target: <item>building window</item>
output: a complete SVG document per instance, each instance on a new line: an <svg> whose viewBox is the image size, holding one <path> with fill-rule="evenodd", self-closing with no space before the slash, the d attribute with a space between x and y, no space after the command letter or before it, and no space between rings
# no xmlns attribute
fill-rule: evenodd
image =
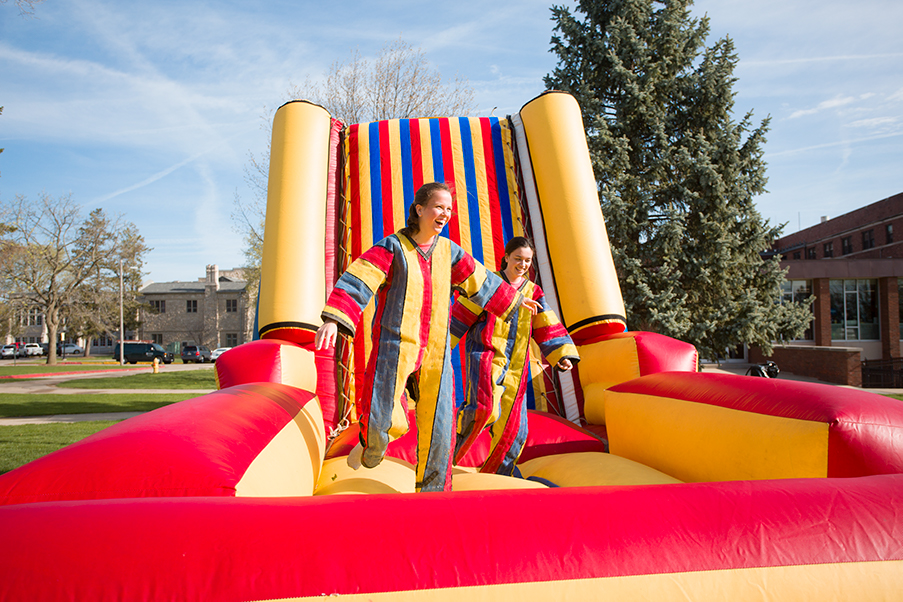
<svg viewBox="0 0 903 602"><path fill-rule="evenodd" d="M149 303L152 309L157 313L165 313L165 300L151 300Z"/></svg>
<svg viewBox="0 0 903 602"><path fill-rule="evenodd" d="M864 250L872 248L875 246L874 233L874 229L869 229L869 230L862 232L862 249Z"/></svg>
<svg viewBox="0 0 903 602"><path fill-rule="evenodd" d="M24 315L20 314L20 324L24 326L43 326L43 314L39 308L30 308Z"/></svg>
<svg viewBox="0 0 903 602"><path fill-rule="evenodd" d="M897 278L898 286L898 302L900 322L900 339L903 340L903 278Z"/></svg>
<svg viewBox="0 0 903 602"><path fill-rule="evenodd" d="M809 304L812 292L810 280L785 280L782 284L782 303L789 303L794 302L798 303ZM804 340L809 341L814 339L814 333L812 329L812 321L803 334L798 340Z"/></svg>
<svg viewBox="0 0 903 602"><path fill-rule="evenodd" d="M238 333L225 333L225 346L230 347L234 347L238 345Z"/></svg>
<svg viewBox="0 0 903 602"><path fill-rule="evenodd" d="M108 336L101 336L103 337L94 338L92 341L92 347L104 347L113 346L114 342L112 338Z"/></svg>
<svg viewBox="0 0 903 602"><path fill-rule="evenodd" d="M833 257L833 242L824 243L823 248L824 253L823 254L824 257L827 258Z"/></svg>
<svg viewBox="0 0 903 602"><path fill-rule="evenodd" d="M162 346L163 342L163 338L162 334L151 334L151 339L153 343L157 344Z"/></svg>
<svg viewBox="0 0 903 602"><path fill-rule="evenodd" d="M807 255L807 259L811 260L815 260L817 258L816 255L816 251L815 247L811 247L806 250Z"/></svg>
<svg viewBox="0 0 903 602"><path fill-rule="evenodd" d="M846 255L852 253L852 237L848 236L841 239L841 243L842 249L841 254Z"/></svg>
<svg viewBox="0 0 903 602"><path fill-rule="evenodd" d="M793 253L793 259L796 260L800 260L801 258L801 252L799 251L797 251Z"/></svg>
<svg viewBox="0 0 903 602"><path fill-rule="evenodd" d="M880 336L878 309L878 291L877 280L872 279L850 280L835 280L831 279L830 284L832 340L879 340Z"/></svg>
<svg viewBox="0 0 903 602"><path fill-rule="evenodd" d="M238 310L238 299L226 299L226 313L236 313Z"/></svg>
<svg viewBox="0 0 903 602"><path fill-rule="evenodd" d="M888 224L885 226L886 244L891 244L893 241L893 226L892 224Z"/></svg>
<svg viewBox="0 0 903 602"><path fill-rule="evenodd" d="M187 300L186 303L186 312L189 313L197 313L197 300Z"/></svg>

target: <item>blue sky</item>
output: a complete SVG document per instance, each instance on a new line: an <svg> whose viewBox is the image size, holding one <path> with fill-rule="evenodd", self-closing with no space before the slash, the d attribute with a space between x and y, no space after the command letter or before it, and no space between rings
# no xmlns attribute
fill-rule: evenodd
<svg viewBox="0 0 903 602"><path fill-rule="evenodd" d="M282 102L289 85L320 78L334 61L346 59L354 47L367 57L398 37L421 49L446 79L461 75L473 86L479 114L514 112L543 90L542 77L554 67L555 59L548 51L552 30L548 2L530 0L428 4L403 0L375 2L246 2L190 0L124 3L101 0L47 0L36 7L36 18L21 18L9 3L0 4L0 143L0 198L70 195L88 210L99 207L135 223L151 247L146 266L148 281L193 280L204 275L204 265L240 266L242 241L231 220L234 196L252 197L243 177L249 153L262 153L270 136L261 116ZM898 0L822 1L778 0L699 0L692 12L711 17L710 43L728 33L734 39L740 59L735 88L737 118L754 109L756 121L773 116L766 151L770 191L756 200L761 214L774 223L787 223L785 234L816 223L821 215L835 216L903 191L903 42L898 30L903 18L903 3Z"/></svg>

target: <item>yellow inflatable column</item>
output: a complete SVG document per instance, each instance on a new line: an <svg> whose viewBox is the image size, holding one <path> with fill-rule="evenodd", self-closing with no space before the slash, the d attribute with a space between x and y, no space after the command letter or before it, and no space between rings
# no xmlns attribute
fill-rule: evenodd
<svg viewBox="0 0 903 602"><path fill-rule="evenodd" d="M260 337L286 340L310 347L316 330L321 323L320 314L326 300L325 253L327 186L329 162L330 116L324 108L305 101L292 101L282 106L275 115L272 138L258 316Z"/></svg>
<svg viewBox="0 0 903 602"><path fill-rule="evenodd" d="M561 92L546 93L526 104L520 114L533 173L534 191L525 181L528 197L533 196L539 211L531 207L531 219L538 249L546 247L551 267L551 279L541 273L544 291L554 286L563 322L576 342L582 345L603 335L623 332L626 328L625 309L612 257L593 172L579 105L571 95ZM519 147L523 161L523 148Z"/></svg>

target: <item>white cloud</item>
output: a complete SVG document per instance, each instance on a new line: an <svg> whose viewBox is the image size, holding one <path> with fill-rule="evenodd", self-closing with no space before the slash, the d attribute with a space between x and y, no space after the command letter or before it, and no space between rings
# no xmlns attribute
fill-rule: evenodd
<svg viewBox="0 0 903 602"><path fill-rule="evenodd" d="M804 116L816 114L826 110L832 109L852 104L857 100L855 97L849 96L837 96L835 98L821 102L815 108L794 111L789 117L789 119L793 119Z"/></svg>
<svg viewBox="0 0 903 602"><path fill-rule="evenodd" d="M850 127L865 128L875 128L888 125L892 125L898 123L899 119L895 117L877 117L875 118L858 120L848 124Z"/></svg>

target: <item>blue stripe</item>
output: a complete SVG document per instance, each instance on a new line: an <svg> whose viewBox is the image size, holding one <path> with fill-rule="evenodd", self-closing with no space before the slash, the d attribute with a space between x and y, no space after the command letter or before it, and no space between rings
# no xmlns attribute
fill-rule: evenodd
<svg viewBox="0 0 903 602"><path fill-rule="evenodd" d="M513 227L513 218L511 214L511 200L508 185L501 125L498 118L490 118L492 142L493 149L498 193L501 206L501 215L503 224L504 240L508 241L514 236Z"/></svg>
<svg viewBox="0 0 903 602"><path fill-rule="evenodd" d="M368 241L371 242L384 238L383 230L382 198L380 150L380 139L378 125L377 121L369 124L369 143L370 181L372 205L372 223L373 241ZM361 241L366 245L367 241Z"/></svg>
<svg viewBox="0 0 903 602"><path fill-rule="evenodd" d="M458 410L462 406L465 400L462 374L463 376L461 357L464 352L465 348L464 342L462 340L457 347L451 351L451 362L455 376L454 381L454 394L455 406Z"/></svg>
<svg viewBox="0 0 903 602"><path fill-rule="evenodd" d="M444 182L444 170L442 150L441 139L441 132L439 119L429 119L430 135L430 140L432 155L433 168L434 172L433 175L434 181L440 182Z"/></svg>
<svg viewBox="0 0 903 602"><path fill-rule="evenodd" d="M412 150L410 134L410 119L402 119L399 121L400 133L401 157L401 164L403 188L403 193L404 215L407 216L410 206L413 201L414 192L413 185Z"/></svg>
<svg viewBox="0 0 903 602"><path fill-rule="evenodd" d="M475 171L473 145L469 119L461 116L459 120L463 152L467 199L470 217L471 254L479 263L484 263L484 256L482 244L479 200L477 194L476 175Z"/></svg>
<svg viewBox="0 0 903 602"><path fill-rule="evenodd" d="M527 409L536 409L536 399L533 386L533 380L532 373L528 366L525 368L527 381L525 388L526 405Z"/></svg>
<svg viewBox="0 0 903 602"><path fill-rule="evenodd" d="M345 271L336 283L335 288L345 292L352 301L357 304L362 312L373 296L374 292L365 283L352 273Z"/></svg>

